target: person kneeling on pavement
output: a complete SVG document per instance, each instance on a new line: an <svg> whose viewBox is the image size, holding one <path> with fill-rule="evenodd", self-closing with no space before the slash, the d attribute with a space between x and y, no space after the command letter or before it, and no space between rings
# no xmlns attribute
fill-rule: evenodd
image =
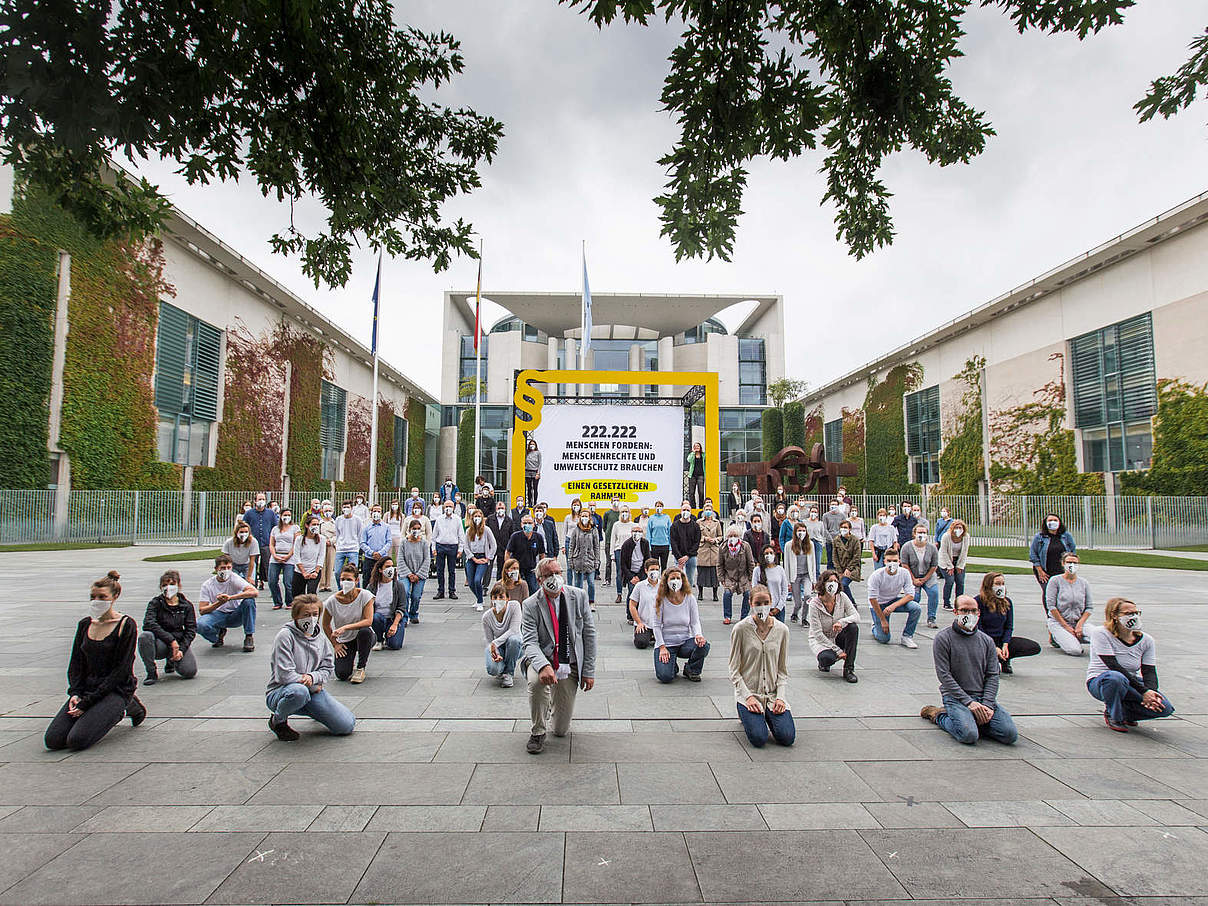
<svg viewBox="0 0 1208 906"><path fill-rule="evenodd" d="M489 591L490 607L483 613L482 622L486 644L485 653L486 672L489 676L498 677L501 686L508 688L513 687L515 670L521 654L523 645L521 633L521 602L509 599L508 589L503 581L496 581Z"/></svg>
<svg viewBox="0 0 1208 906"><path fill-rule="evenodd" d="M291 607L291 621L280 630L274 640L266 702L271 713L268 726L282 741L295 741L301 737L288 723L288 718L296 713L308 716L320 723L336 736L352 734L356 721L352 712L327 692L324 687L332 678L334 670L334 652L331 644L321 628L320 605L317 595L305 594L294 598Z"/></svg>

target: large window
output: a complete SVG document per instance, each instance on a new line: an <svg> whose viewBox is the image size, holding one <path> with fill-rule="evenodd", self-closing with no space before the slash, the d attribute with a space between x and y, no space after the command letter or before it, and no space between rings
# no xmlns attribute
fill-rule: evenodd
<svg viewBox="0 0 1208 906"><path fill-rule="evenodd" d="M480 444L479 467L475 474L479 474L498 491L506 489L508 481L508 432L512 425L513 410L511 406L481 405L480 410ZM468 411L473 415L474 406L444 407L452 412L454 425L459 425L461 412ZM465 498L469 500L472 496L472 488ZM519 442L523 443L523 436L518 433ZM472 430L473 422L471 418L470 425Z"/></svg>
<svg viewBox="0 0 1208 906"><path fill-rule="evenodd" d="M512 315L499 322L491 329L490 333L522 332L522 341L529 342L547 343L548 334Z"/></svg>
<svg viewBox="0 0 1208 906"><path fill-rule="evenodd" d="M720 484L723 497L728 494L731 481L724 473L728 463L757 462L762 460L762 438L761 417L764 410L757 408L722 408L719 413L720 425L720 465L722 473ZM735 479L744 493L749 489L752 479L743 477Z"/></svg>
<svg viewBox="0 0 1208 906"><path fill-rule="evenodd" d="M322 457L322 479L326 481L335 481L340 479L340 464L345 445L346 407L346 391L325 380L321 380L321 410L320 441Z"/></svg>
<svg viewBox="0 0 1208 906"><path fill-rule="evenodd" d="M706 342L708 334L727 334L726 328L720 322L713 318L709 318L703 323L687 330L676 338L675 345L688 345Z"/></svg>
<svg viewBox="0 0 1208 906"><path fill-rule="evenodd" d="M630 340L606 339L593 339L591 346L593 369L600 371L629 371L629 354L634 342ZM627 385L612 384L599 384L594 389L594 397L629 397L629 389Z"/></svg>
<svg viewBox="0 0 1208 906"><path fill-rule="evenodd" d="M1147 313L1074 338L1070 341L1075 427L1081 430L1085 471L1114 471L1149 468L1152 452L1151 419L1157 406L1151 315Z"/></svg>
<svg viewBox="0 0 1208 906"><path fill-rule="evenodd" d="M460 337L460 349L458 386L459 398L465 401L474 402L474 380L477 373L481 373L481 396L485 398L487 387L487 366L489 342L489 335L481 338L481 359L480 372L476 367L476 357L472 335Z"/></svg>
<svg viewBox="0 0 1208 906"><path fill-rule="evenodd" d="M824 454L827 462L841 462L843 455L843 439L842 435L843 419L839 418L824 423ZM807 454L811 451L806 450Z"/></svg>
<svg viewBox="0 0 1208 906"><path fill-rule="evenodd" d="M939 481L939 455L941 447L939 386L937 385L906 395L905 400L906 451L909 458L912 483L933 484Z"/></svg>
<svg viewBox="0 0 1208 906"><path fill-rule="evenodd" d="M221 375L221 330L172 305L160 302L156 342L155 385L155 404L158 411L158 452L161 461L197 466L208 465L211 429L218 418L218 398Z"/></svg>
<svg viewBox="0 0 1208 906"><path fill-rule="evenodd" d="M394 486L401 487L407 484L405 470L407 458L408 432L408 423L406 419L396 415L394 419L393 448Z"/></svg>
<svg viewBox="0 0 1208 906"><path fill-rule="evenodd" d="M738 338L739 358L739 402L744 405L766 405L766 357L765 342L763 338Z"/></svg>

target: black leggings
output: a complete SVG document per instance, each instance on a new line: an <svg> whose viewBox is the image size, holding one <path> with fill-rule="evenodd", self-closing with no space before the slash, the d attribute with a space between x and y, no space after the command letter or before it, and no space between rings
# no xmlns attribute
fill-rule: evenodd
<svg viewBox="0 0 1208 906"><path fill-rule="evenodd" d="M292 593L294 597L304 594L315 594L323 572L311 579L307 579L302 576L301 570L295 567L294 576L292 586Z"/></svg>
<svg viewBox="0 0 1208 906"><path fill-rule="evenodd" d="M1008 643L1008 649L1009 659L1021 657L1026 657L1038 655L1041 650L1041 646L1036 642L1026 638L1013 636Z"/></svg>
<svg viewBox="0 0 1208 906"><path fill-rule="evenodd" d="M337 678L341 680L348 680L353 672L354 656L356 661L356 667L364 669L376 638L372 627L362 627L354 640L344 643L345 649L345 654L334 658L334 671Z"/></svg>
<svg viewBox="0 0 1208 906"><path fill-rule="evenodd" d="M858 642L859 631L858 624L853 623L847 625L836 635L835 643L845 651L844 666L845 671L854 669L855 660ZM839 660L838 656L832 649L825 649L817 655L819 665L828 669Z"/></svg>
<svg viewBox="0 0 1208 906"><path fill-rule="evenodd" d="M65 702L46 730L43 742L48 750L61 750L67 748L77 751L88 748L100 740L124 718L130 700L116 693L109 693L86 709L79 718L67 715L67 703Z"/></svg>
<svg viewBox="0 0 1208 906"><path fill-rule="evenodd" d="M538 478L534 477L525 476L525 499L526 505L530 508L535 507L538 502Z"/></svg>

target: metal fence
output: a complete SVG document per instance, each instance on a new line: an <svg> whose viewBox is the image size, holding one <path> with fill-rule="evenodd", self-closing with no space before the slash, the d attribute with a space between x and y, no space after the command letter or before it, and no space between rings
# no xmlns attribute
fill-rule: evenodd
<svg viewBox="0 0 1208 906"><path fill-rule="evenodd" d="M189 545L201 547L216 547L232 535L236 520L242 515L244 503L254 501L256 492L233 491L75 490L64 496L53 490L0 490L0 545L63 542L75 542ZM338 514L340 502L355 497L358 492L344 492L334 498L301 491L285 493L269 491L268 498L290 508L298 520L310 509L311 499L333 499ZM397 498L401 504L406 494L378 494L378 499L386 507ZM496 500L507 500L506 489L496 489ZM421 495L429 503L435 491ZM463 500L473 504L472 493L469 500L463 493Z"/></svg>

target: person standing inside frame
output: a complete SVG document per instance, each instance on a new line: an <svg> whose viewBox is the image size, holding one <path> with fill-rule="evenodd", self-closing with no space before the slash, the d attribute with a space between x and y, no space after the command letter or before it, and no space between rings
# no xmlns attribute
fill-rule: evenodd
<svg viewBox="0 0 1208 906"><path fill-rule="evenodd" d="M688 480L689 491L688 496L693 508L698 509L702 508L704 504L705 488L705 460L702 444L693 442L691 451L688 455L685 469Z"/></svg>

